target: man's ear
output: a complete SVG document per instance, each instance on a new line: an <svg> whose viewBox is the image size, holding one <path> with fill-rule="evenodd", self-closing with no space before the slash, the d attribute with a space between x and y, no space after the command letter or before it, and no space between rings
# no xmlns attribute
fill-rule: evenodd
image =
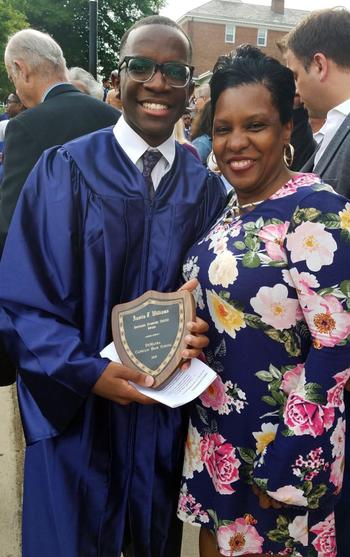
<svg viewBox="0 0 350 557"><path fill-rule="evenodd" d="M29 66L23 60L19 59L15 59L13 62L14 73L17 75L21 75L21 76L24 80L24 81L28 82L30 73L29 68Z"/></svg>
<svg viewBox="0 0 350 557"><path fill-rule="evenodd" d="M313 63L314 68L315 68L320 81L322 81L327 77L329 70L329 62L327 58L323 53L318 52L314 54L312 63Z"/></svg>

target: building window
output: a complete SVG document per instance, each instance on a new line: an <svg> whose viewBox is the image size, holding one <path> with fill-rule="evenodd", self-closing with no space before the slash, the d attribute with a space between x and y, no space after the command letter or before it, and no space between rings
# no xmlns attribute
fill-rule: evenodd
<svg viewBox="0 0 350 557"><path fill-rule="evenodd" d="M258 29L257 40L257 45L260 47L265 47L267 44L267 29L261 28Z"/></svg>
<svg viewBox="0 0 350 557"><path fill-rule="evenodd" d="M235 41L235 33L236 29L234 24L226 24L225 37L225 42L228 43L234 43Z"/></svg>

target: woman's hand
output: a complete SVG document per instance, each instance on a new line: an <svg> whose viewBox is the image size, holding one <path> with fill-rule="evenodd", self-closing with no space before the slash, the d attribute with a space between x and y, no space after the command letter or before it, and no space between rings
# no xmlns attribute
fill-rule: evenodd
<svg viewBox="0 0 350 557"><path fill-rule="evenodd" d="M209 340L205 333L207 333L209 329L208 324L200 318L196 317L195 321L189 322L186 326L189 334L184 337L187 344L186 348L182 353L182 357L185 359L197 358L201 354L203 349L209 344ZM186 290L190 292L196 289L199 283L197 279L191 279L184 284L179 290ZM187 369L191 363L185 362L181 369Z"/></svg>

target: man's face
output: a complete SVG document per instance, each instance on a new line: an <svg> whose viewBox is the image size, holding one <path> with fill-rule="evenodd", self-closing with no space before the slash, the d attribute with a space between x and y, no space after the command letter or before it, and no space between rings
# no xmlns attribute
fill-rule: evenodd
<svg viewBox="0 0 350 557"><path fill-rule="evenodd" d="M287 65L291 70L293 72L296 86L296 94L300 96L300 100L308 110L309 116L319 118L324 117L325 111L327 114L327 109L323 108L322 95L320 95L320 83L318 76L317 67L313 61L307 71L302 62L292 51L288 49L285 56Z"/></svg>
<svg viewBox="0 0 350 557"><path fill-rule="evenodd" d="M8 113L10 118L14 117L22 110L23 106L19 100L14 95L10 94L6 102L6 109Z"/></svg>
<svg viewBox="0 0 350 557"><path fill-rule="evenodd" d="M150 146L158 146L171 136L176 121L181 117L193 88L190 84L183 88L174 88L167 83L160 71L157 71L151 80L143 83L133 81L128 75L125 66L119 73L119 86L125 120ZM136 56L148 58L160 64L167 62L178 62L184 64L189 64L189 46L185 37L176 29L163 25L156 24L140 27L131 32L124 49L123 56Z"/></svg>
<svg viewBox="0 0 350 557"><path fill-rule="evenodd" d="M184 114L182 117L183 122L186 129L190 128L191 124L191 118L190 114Z"/></svg>

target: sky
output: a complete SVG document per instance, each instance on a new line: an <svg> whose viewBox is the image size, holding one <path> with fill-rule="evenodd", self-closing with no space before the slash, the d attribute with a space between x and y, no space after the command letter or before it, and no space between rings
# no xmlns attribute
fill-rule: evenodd
<svg viewBox="0 0 350 557"><path fill-rule="evenodd" d="M341 5L349 9L350 9L350 0L293 0L285 0L285 7L304 10L310 10L328 8ZM205 0L167 0L167 6L161 10L161 14L173 19L177 19L187 12L208 2ZM270 0L242 0L246 3L264 5L271 5Z"/></svg>

